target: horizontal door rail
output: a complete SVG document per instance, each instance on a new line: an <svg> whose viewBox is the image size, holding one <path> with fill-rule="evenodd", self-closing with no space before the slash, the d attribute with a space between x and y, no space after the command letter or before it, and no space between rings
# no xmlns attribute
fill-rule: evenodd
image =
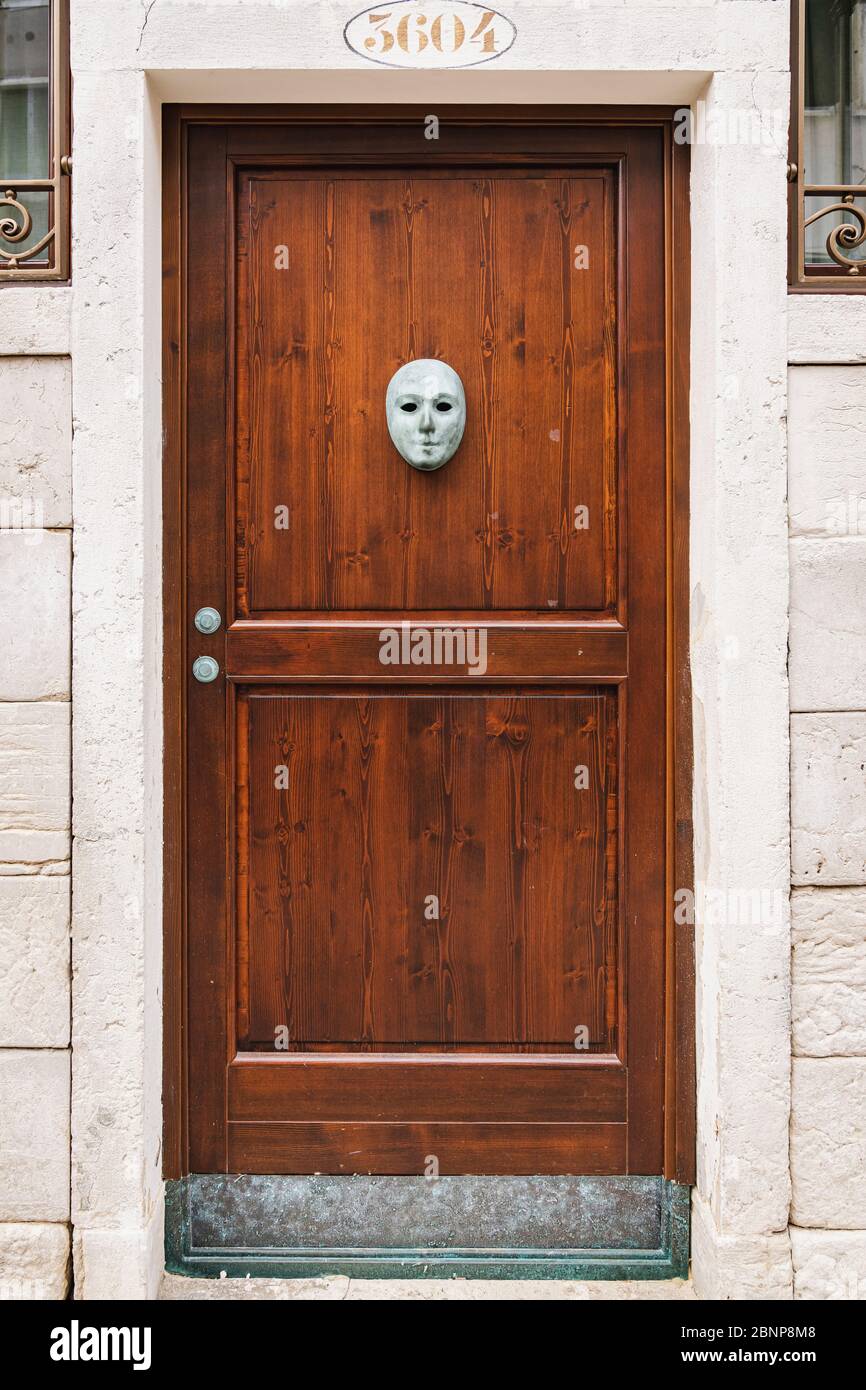
<svg viewBox="0 0 866 1390"><path fill-rule="evenodd" d="M244 621L231 625L226 635L226 672L229 680L243 684L258 681L374 681L431 684L468 680L490 683L518 681L528 684L545 684L552 681L617 684L626 680L628 673L628 633L619 627L530 625L520 627L480 622L325 623L304 625Z"/></svg>

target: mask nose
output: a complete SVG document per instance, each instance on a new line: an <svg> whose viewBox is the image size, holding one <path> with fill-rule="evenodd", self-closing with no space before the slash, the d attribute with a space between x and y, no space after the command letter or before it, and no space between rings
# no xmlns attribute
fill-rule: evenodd
<svg viewBox="0 0 866 1390"><path fill-rule="evenodd" d="M431 434L435 429L435 421L432 406L430 402L424 402L421 408L421 412L418 427L420 433L425 434Z"/></svg>

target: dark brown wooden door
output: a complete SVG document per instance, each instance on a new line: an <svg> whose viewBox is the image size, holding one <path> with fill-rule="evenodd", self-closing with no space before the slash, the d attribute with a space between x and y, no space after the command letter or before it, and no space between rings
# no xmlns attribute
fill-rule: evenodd
<svg viewBox="0 0 866 1390"><path fill-rule="evenodd" d="M441 115L438 141L426 140L424 115L308 116L303 119L189 125L181 168L187 191L182 242L185 469L178 490L186 560L183 595L188 1167L193 1171L283 1173L662 1173L668 1050L666 879L671 872L668 659L669 400L668 163L665 123L581 125L567 118ZM409 468L388 438L385 387L399 365L424 356L448 362L464 381L468 422L458 454L436 473ZM205 605L223 614L217 634L196 633L193 615ZM202 685L190 673L197 655L216 657L220 677Z"/></svg>

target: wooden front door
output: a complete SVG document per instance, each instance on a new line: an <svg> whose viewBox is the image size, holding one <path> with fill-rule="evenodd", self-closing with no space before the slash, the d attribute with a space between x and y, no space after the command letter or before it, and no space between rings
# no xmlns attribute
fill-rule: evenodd
<svg viewBox="0 0 866 1390"><path fill-rule="evenodd" d="M688 1174L688 1145L676 1131L674 881L676 656L672 590L674 421L672 155L669 121L581 122L563 113L440 113L437 139L424 113L307 113L266 120L177 119L166 128L170 175L181 195L182 220L166 241L168 425L167 543L181 559L169 576L169 690L169 856L183 861L170 907L183 925L170 976L170 1166L201 1173ZM450 364L465 387L466 429L457 454L435 472L409 467L388 436L385 389L400 365L423 357ZM216 633L197 632L194 615L209 606L222 615ZM219 663L216 680L197 681L192 663L203 655Z"/></svg>

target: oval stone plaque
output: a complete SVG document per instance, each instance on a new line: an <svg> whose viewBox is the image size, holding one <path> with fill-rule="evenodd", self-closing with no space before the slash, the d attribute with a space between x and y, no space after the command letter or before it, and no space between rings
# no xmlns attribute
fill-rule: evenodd
<svg viewBox="0 0 866 1390"><path fill-rule="evenodd" d="M497 10L463 0L432 0L428 3L417 0L395 0L391 3L368 8L349 20L344 29L345 42L355 54L374 62L395 67L437 69L468 67L495 60L510 48L516 37L516 26Z"/></svg>

